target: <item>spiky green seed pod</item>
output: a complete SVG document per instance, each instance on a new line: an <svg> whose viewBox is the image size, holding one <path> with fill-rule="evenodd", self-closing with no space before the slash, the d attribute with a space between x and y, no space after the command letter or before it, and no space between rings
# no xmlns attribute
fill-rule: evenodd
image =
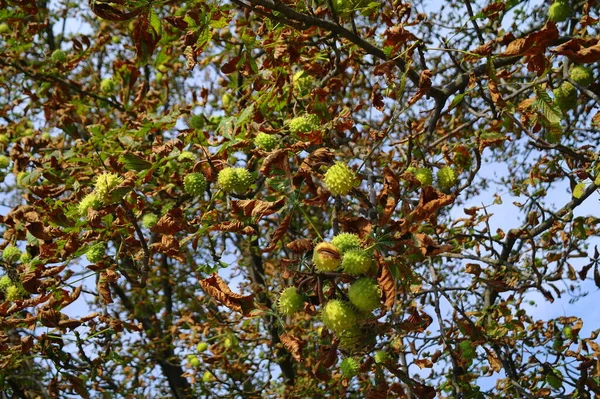
<svg viewBox="0 0 600 399"><path fill-rule="evenodd" d="M4 155L0 155L0 169L4 169L8 167L10 164L10 158Z"/></svg>
<svg viewBox="0 0 600 399"><path fill-rule="evenodd" d="M27 251L26 251L22 253L19 259L20 262L24 264L25 264L29 263L32 259L31 253L30 255Z"/></svg>
<svg viewBox="0 0 600 399"><path fill-rule="evenodd" d="M0 134L0 147L6 148L10 141L8 136L4 134Z"/></svg>
<svg viewBox="0 0 600 399"><path fill-rule="evenodd" d="M337 334L340 334L355 327L358 321L358 317L350 304L340 300L331 300L323 307L321 314L321 318L324 325L330 330Z"/></svg>
<svg viewBox="0 0 600 399"><path fill-rule="evenodd" d="M229 93L228 93L223 94L221 101L222 100L223 107L226 109L228 109L231 105L233 98Z"/></svg>
<svg viewBox="0 0 600 399"><path fill-rule="evenodd" d="M456 174L452 168L448 166L446 166L437 171L437 180L440 187L445 190L450 188L454 186L457 182Z"/></svg>
<svg viewBox="0 0 600 399"><path fill-rule="evenodd" d="M465 360L470 361L476 358L477 356L476 349L472 341L468 340L464 340L466 341L461 341L458 345L462 356Z"/></svg>
<svg viewBox="0 0 600 399"><path fill-rule="evenodd" d="M431 170L427 168L418 168L414 173L415 178L420 182L422 186L430 186L433 182L433 175Z"/></svg>
<svg viewBox="0 0 600 399"><path fill-rule="evenodd" d="M375 363L380 364L382 364L388 361L390 358L389 354L386 351L382 350L381 351L377 351L374 355L374 357Z"/></svg>
<svg viewBox="0 0 600 399"><path fill-rule="evenodd" d="M296 92L301 96L308 94L312 88L314 81L312 77L304 71L298 71L293 75L292 80L293 86Z"/></svg>
<svg viewBox="0 0 600 399"><path fill-rule="evenodd" d="M563 112L565 112L575 107L577 103L578 97L577 89L570 83L565 80L559 87L553 90L555 102Z"/></svg>
<svg viewBox="0 0 600 399"><path fill-rule="evenodd" d="M5 295L6 300L9 301L13 302L17 300L19 300L23 298L25 294L25 292L23 288L17 285L11 285L6 288Z"/></svg>
<svg viewBox="0 0 600 399"><path fill-rule="evenodd" d="M219 172L217 180L217 183L221 189L227 193L231 193L244 194L253 182L253 178L251 174L247 169L239 167L226 167Z"/></svg>
<svg viewBox="0 0 600 399"><path fill-rule="evenodd" d="M326 242L322 242L317 245L314 249L312 259L316 269L322 272L328 272L336 270L340 266L341 260L341 254L338 248L332 244Z"/></svg>
<svg viewBox="0 0 600 399"><path fill-rule="evenodd" d="M145 214L142 218L142 226L149 229L153 227L157 224L158 220L158 216L154 214L150 213L149 214Z"/></svg>
<svg viewBox="0 0 600 399"><path fill-rule="evenodd" d="M380 306L381 291L377 283L377 281L371 278L366 277L356 280L350 287L348 293L348 297L351 303L358 309L364 312L370 312Z"/></svg>
<svg viewBox="0 0 600 399"><path fill-rule="evenodd" d="M177 160L180 162L187 161L187 160L192 161L196 160L197 157L196 156L193 152L189 151L184 151L178 156Z"/></svg>
<svg viewBox="0 0 600 399"><path fill-rule="evenodd" d="M102 204L100 197L96 193L92 192L84 197L80 202L78 206L78 212L80 216L87 216L88 212L90 208L95 210L100 208Z"/></svg>
<svg viewBox="0 0 600 399"><path fill-rule="evenodd" d="M306 114L301 116L296 117L288 121L288 127L290 132L295 133L306 133L314 131L319 129L320 125L320 119L317 115L313 114Z"/></svg>
<svg viewBox="0 0 600 399"><path fill-rule="evenodd" d="M204 342L199 342L201 343L198 343L196 348L198 352L203 352L207 350L208 348L208 343Z"/></svg>
<svg viewBox="0 0 600 399"><path fill-rule="evenodd" d="M6 291L6 290L9 286L13 285L13 283L9 276L6 275L1 278L0 279L0 291Z"/></svg>
<svg viewBox="0 0 600 399"><path fill-rule="evenodd" d="M62 63L67 62L67 54L63 51L59 49L57 49L51 54L51 58L53 61Z"/></svg>
<svg viewBox="0 0 600 399"><path fill-rule="evenodd" d="M360 369L360 361L354 358L344 358L340 364L340 368L343 377L347 378L351 378L357 375Z"/></svg>
<svg viewBox="0 0 600 399"><path fill-rule="evenodd" d="M356 276L369 273L371 269L372 265L372 261L371 256L368 252L360 249L354 249L346 252L343 257L341 264L344 272L351 275Z"/></svg>
<svg viewBox="0 0 600 399"><path fill-rule="evenodd" d="M104 243L97 243L92 246L87 250L86 255L87 260L91 263L95 263L98 262L104 258L106 250L106 247Z"/></svg>
<svg viewBox="0 0 600 399"><path fill-rule="evenodd" d="M271 151L278 147L280 140L277 136L261 132L257 134L254 140L254 143L256 147L265 151Z"/></svg>
<svg viewBox="0 0 600 399"><path fill-rule="evenodd" d="M193 115L189 120L189 126L195 129L202 129L205 125L205 118L201 115Z"/></svg>
<svg viewBox="0 0 600 399"><path fill-rule="evenodd" d="M571 15L571 10L569 5L565 2L560 0L555 2L548 8L548 18L552 21L556 23L558 22L562 22L568 19Z"/></svg>
<svg viewBox="0 0 600 399"><path fill-rule="evenodd" d="M592 70L586 66L577 65L572 68L570 74L571 79L577 83L585 87L589 86L594 80L594 76Z"/></svg>
<svg viewBox="0 0 600 399"><path fill-rule="evenodd" d="M360 182L355 172L345 164L341 162L336 162L333 166L328 169L324 176L324 182L330 192L334 195L346 195L349 191L358 186Z"/></svg>
<svg viewBox="0 0 600 399"><path fill-rule="evenodd" d="M288 287L282 291L278 300L277 307L279 312L284 315L291 315L303 309L304 301L302 295L298 293L295 287Z"/></svg>
<svg viewBox="0 0 600 399"><path fill-rule="evenodd" d="M207 186L207 182L205 176L201 173L192 173L184 176L184 191L191 195L197 196L202 194L205 190Z"/></svg>
<svg viewBox="0 0 600 399"><path fill-rule="evenodd" d="M115 173L105 172L98 176L96 179L94 191L102 202L106 204L112 203L114 199L111 196L111 192L118 186L123 182L123 178Z"/></svg>
<svg viewBox="0 0 600 399"><path fill-rule="evenodd" d="M105 78L101 81L100 86L100 88L103 93L111 93L115 90L116 86L116 81L112 78Z"/></svg>
<svg viewBox="0 0 600 399"><path fill-rule="evenodd" d="M3 251L2 256L5 261L9 262L13 262L17 260L21 255L21 251L17 247L12 245L7 245Z"/></svg>
<svg viewBox="0 0 600 399"><path fill-rule="evenodd" d="M10 32L10 28L8 24L6 23L1 23L0 26L0 35L2 35L6 34Z"/></svg>
<svg viewBox="0 0 600 399"><path fill-rule="evenodd" d="M359 237L355 234L351 233L341 233L335 236L334 236L331 242L335 246L336 246L342 254L352 249L359 249L361 245L361 241Z"/></svg>

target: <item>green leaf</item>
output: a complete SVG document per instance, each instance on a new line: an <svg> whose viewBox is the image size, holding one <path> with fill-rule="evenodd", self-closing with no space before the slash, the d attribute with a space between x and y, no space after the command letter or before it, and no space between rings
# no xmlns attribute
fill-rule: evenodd
<svg viewBox="0 0 600 399"><path fill-rule="evenodd" d="M555 125L560 123L564 116L560 108L556 105L552 99L546 91L536 86L535 90L537 97L533 104L535 108L539 110L547 121L551 124Z"/></svg>
<svg viewBox="0 0 600 399"><path fill-rule="evenodd" d="M123 163L127 169L132 170L140 171L148 169L152 167L152 163L149 162L142 158L130 153L125 153L118 159Z"/></svg>
<svg viewBox="0 0 600 399"><path fill-rule="evenodd" d="M162 24L160 18L154 9L150 9L149 14L149 24L159 36L162 34Z"/></svg>
<svg viewBox="0 0 600 399"><path fill-rule="evenodd" d="M450 104L449 109L450 110L454 109L456 106L462 102L464 98L467 93L460 93L454 97Z"/></svg>

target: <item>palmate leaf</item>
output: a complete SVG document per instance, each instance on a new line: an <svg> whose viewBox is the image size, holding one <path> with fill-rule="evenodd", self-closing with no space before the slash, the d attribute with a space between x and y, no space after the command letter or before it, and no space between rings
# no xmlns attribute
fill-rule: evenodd
<svg viewBox="0 0 600 399"><path fill-rule="evenodd" d="M535 90L537 97L533 104L534 107L539 110L546 120L552 125L559 124L564 117L563 113L558 106L554 102L547 92L539 87L536 86Z"/></svg>

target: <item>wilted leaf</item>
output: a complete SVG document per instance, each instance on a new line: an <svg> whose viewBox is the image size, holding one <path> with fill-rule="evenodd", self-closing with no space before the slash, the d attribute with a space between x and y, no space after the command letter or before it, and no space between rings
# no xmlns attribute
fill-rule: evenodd
<svg viewBox="0 0 600 399"><path fill-rule="evenodd" d="M199 281L202 288L206 293L206 294L211 296L225 306L246 316L255 308L252 295L246 295L246 296L232 292L227 285L217 274L214 274L210 277Z"/></svg>
<svg viewBox="0 0 600 399"><path fill-rule="evenodd" d="M559 55L563 55L567 57L572 61L580 64L597 62L600 58L600 40L596 37L594 38L574 38L554 48L551 52Z"/></svg>
<svg viewBox="0 0 600 399"><path fill-rule="evenodd" d="M554 43L558 39L559 33L555 23L549 20L542 29L534 32L522 38L516 39L509 44L504 52L498 55L504 57L522 55L532 55L538 53L543 53L545 49Z"/></svg>
<svg viewBox="0 0 600 399"><path fill-rule="evenodd" d="M236 213L243 213L245 217L251 216L257 222L263 217L277 212L285 205L286 199L282 198L274 202L268 202L255 199L249 200L242 200L232 201L232 211Z"/></svg>
<svg viewBox="0 0 600 399"><path fill-rule="evenodd" d="M381 255L377 254L376 258L380 272L378 279L378 284L382 292L383 298L383 303L387 309L391 309L395 303L396 295L396 282L387 264Z"/></svg>
<svg viewBox="0 0 600 399"><path fill-rule="evenodd" d="M280 339L284 346L297 362L302 362L302 349L305 344L305 342L289 334L280 334Z"/></svg>

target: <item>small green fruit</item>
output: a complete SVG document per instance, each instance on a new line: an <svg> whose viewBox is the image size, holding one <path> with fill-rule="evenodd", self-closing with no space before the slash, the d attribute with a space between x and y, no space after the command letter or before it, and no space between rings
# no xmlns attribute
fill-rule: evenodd
<svg viewBox="0 0 600 399"><path fill-rule="evenodd" d="M340 368L343 377L347 378L351 378L357 375L360 369L360 363L358 359L352 358L344 358L340 364Z"/></svg>
<svg viewBox="0 0 600 399"><path fill-rule="evenodd" d="M207 182L205 176L201 173L192 173L185 176L184 181L184 191L189 194L195 196L201 195L205 190L207 186Z"/></svg>
<svg viewBox="0 0 600 399"><path fill-rule="evenodd" d="M548 17L551 21L555 22L562 22L568 19L571 15L571 10L569 6L566 2L560 0L555 2L548 8Z"/></svg>
<svg viewBox="0 0 600 399"><path fill-rule="evenodd" d="M223 346L225 349L229 349L233 348L237 346L237 341L235 338L231 337L226 337L223 341Z"/></svg>
<svg viewBox="0 0 600 399"><path fill-rule="evenodd" d="M345 273L355 276L366 274L371 270L372 264L372 260L370 254L366 251L358 249L354 249L346 252L343 257L341 265Z"/></svg>
<svg viewBox="0 0 600 399"><path fill-rule="evenodd" d="M287 122L288 126L290 132L295 134L298 133L308 133L319 129L320 125L320 119L317 115L313 114L304 114L306 115L299 116L292 119Z"/></svg>
<svg viewBox="0 0 600 399"><path fill-rule="evenodd" d="M227 109L231 106L231 101L232 103L233 97L228 93L223 94L221 101L222 100L223 107Z"/></svg>
<svg viewBox="0 0 600 399"><path fill-rule="evenodd" d="M247 169L240 167L226 167L219 172L217 179L217 183L222 190L227 193L232 193L243 194L247 192L254 180L251 174Z"/></svg>
<svg viewBox="0 0 600 399"><path fill-rule="evenodd" d="M261 132L257 134L254 140L255 146L260 149L266 151L271 151L278 147L280 140L277 136Z"/></svg>
<svg viewBox="0 0 600 399"><path fill-rule="evenodd" d="M1 23L0 26L0 34L2 35L6 34L10 32L10 28L8 24L6 23Z"/></svg>
<svg viewBox="0 0 600 399"><path fill-rule="evenodd" d="M13 302L17 300L19 300L23 298L25 294L25 292L23 288L17 285L12 285L8 287L7 286L5 293L5 297L7 301L9 301Z"/></svg>
<svg viewBox="0 0 600 399"><path fill-rule="evenodd" d="M570 74L571 79L577 83L585 87L589 86L594 80L594 76L592 70L588 67L577 65L572 68Z"/></svg>
<svg viewBox="0 0 600 399"><path fill-rule="evenodd" d="M414 173L415 178L420 182L422 186L430 186L433 182L433 175L431 170L427 168L418 168Z"/></svg>
<svg viewBox="0 0 600 399"><path fill-rule="evenodd" d="M100 86L100 88L103 93L111 93L115 90L116 86L116 81L112 78L105 78L101 81Z"/></svg>
<svg viewBox="0 0 600 399"><path fill-rule="evenodd" d="M457 182L456 174L452 168L448 166L446 166L437 171L437 178L439 186L444 190L452 188Z"/></svg>
<svg viewBox="0 0 600 399"><path fill-rule="evenodd" d="M157 67L157 70L163 73L167 72L168 71L168 67L166 65L162 64Z"/></svg>
<svg viewBox="0 0 600 399"><path fill-rule="evenodd" d="M364 312L370 312L377 308L381 305L380 301L381 291L377 283L377 281L371 278L366 277L356 280L350 287L348 293L348 297L351 303L358 309Z"/></svg>
<svg viewBox="0 0 600 399"><path fill-rule="evenodd" d="M64 63L68 61L67 55L65 52L59 49L56 49L51 55L51 59L56 62Z"/></svg>
<svg viewBox="0 0 600 399"><path fill-rule="evenodd" d="M310 75L304 71L298 71L293 75L292 79L292 83L295 90L301 97L309 93L312 88L314 81Z"/></svg>
<svg viewBox="0 0 600 399"><path fill-rule="evenodd" d="M0 155L0 169L4 169L8 167L10 164L10 158L4 155Z"/></svg>
<svg viewBox="0 0 600 399"><path fill-rule="evenodd" d="M13 285L13 283L9 276L5 275L4 276L0 278L0 291L6 291L6 290L9 286Z"/></svg>
<svg viewBox="0 0 600 399"><path fill-rule="evenodd" d="M205 342L202 342L198 343L196 348L198 352L203 352L207 350L209 345Z"/></svg>
<svg viewBox="0 0 600 399"><path fill-rule="evenodd" d="M88 212L90 208L95 210L100 208L102 204L100 197L96 193L92 192L84 197L81 201L78 206L78 212L80 216L87 216Z"/></svg>
<svg viewBox="0 0 600 399"><path fill-rule="evenodd" d="M111 38L111 42L114 44L120 44L121 42L121 38L118 36L112 36Z"/></svg>
<svg viewBox="0 0 600 399"><path fill-rule="evenodd" d="M150 213L146 214L142 217L142 226L149 229L153 227L157 224L158 220L158 216L154 214Z"/></svg>
<svg viewBox="0 0 600 399"><path fill-rule="evenodd" d="M158 84L159 83L163 80L164 76L165 75L161 72L156 72L155 76L155 80Z"/></svg>
<svg viewBox="0 0 600 399"><path fill-rule="evenodd" d="M102 202L106 204L112 203L111 192L119 185L123 182L123 178L121 178L118 174L114 173L105 172L98 176L96 179L94 191Z"/></svg>
<svg viewBox="0 0 600 399"><path fill-rule="evenodd" d="M32 259L32 256L26 251L22 253L19 259L20 262L24 264L25 264L29 263Z"/></svg>
<svg viewBox="0 0 600 399"><path fill-rule="evenodd" d="M328 272L336 270L340 266L341 260L341 255L339 249L331 243L322 242L315 247L313 251L313 256L312 260L317 270L323 272Z"/></svg>
<svg viewBox="0 0 600 399"><path fill-rule="evenodd" d="M563 112L565 112L575 107L577 103L578 97L577 89L570 83L565 80L559 87L553 90L555 102Z"/></svg>
<svg viewBox="0 0 600 399"><path fill-rule="evenodd" d="M355 234L349 233L341 233L335 236L334 236L331 242L333 245L337 247L342 254L352 249L359 249L361 245L361 241L359 237Z"/></svg>
<svg viewBox="0 0 600 399"><path fill-rule="evenodd" d="M336 162L333 166L328 169L324 176L324 182L330 192L334 195L346 195L349 191L358 186L360 182L355 172L345 164L341 162Z"/></svg>
<svg viewBox="0 0 600 399"><path fill-rule="evenodd" d="M572 327L568 326L565 326L563 330L563 334L565 338L570 340L573 339L573 332Z"/></svg>
<svg viewBox="0 0 600 399"><path fill-rule="evenodd" d="M199 358L195 356L191 356L187 358L189 359L188 360L190 365L191 366L195 368L199 367L201 363Z"/></svg>
<svg viewBox="0 0 600 399"><path fill-rule="evenodd" d="M390 360L390 358L389 354L385 351L381 350L382 351L377 351L374 355L374 357L375 363L380 364L381 364L385 363Z"/></svg>
<svg viewBox="0 0 600 399"><path fill-rule="evenodd" d="M209 371L205 371L202 377L202 381L206 383L211 382L215 380L215 378L211 372Z"/></svg>
<svg viewBox="0 0 600 399"><path fill-rule="evenodd" d="M96 263L103 259L105 255L106 247L104 243L97 243L92 246L87 250L86 255L87 260L91 263Z"/></svg>
<svg viewBox="0 0 600 399"><path fill-rule="evenodd" d="M189 161L193 161L196 159L196 155L193 152L189 151L184 151L180 153L180 154L177 158L177 159L179 162L183 162L189 160Z"/></svg>
<svg viewBox="0 0 600 399"><path fill-rule="evenodd" d="M15 262L21 255L21 251L16 246L12 245L9 245L4 248L2 255L3 259L7 262L12 263L10 262Z"/></svg>
<svg viewBox="0 0 600 399"><path fill-rule="evenodd" d="M357 325L358 317L350 304L340 300L331 300L323 307L321 314L321 318L324 325L330 330L337 334L341 334L345 331L353 329Z"/></svg>
<svg viewBox="0 0 600 399"><path fill-rule="evenodd" d="M304 300L301 294L298 293L296 287L288 287L281 292L277 305L278 311L284 315L291 315L297 312L302 310L304 305Z"/></svg>

